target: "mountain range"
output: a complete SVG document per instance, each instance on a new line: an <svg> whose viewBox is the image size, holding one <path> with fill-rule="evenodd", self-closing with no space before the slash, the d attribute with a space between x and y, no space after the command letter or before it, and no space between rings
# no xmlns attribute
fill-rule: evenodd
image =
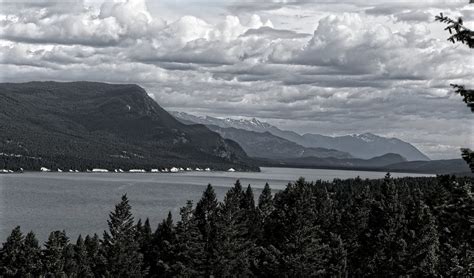
<svg viewBox="0 0 474 278"><path fill-rule="evenodd" d="M231 139L241 145L245 152L254 159L256 164L263 166L340 169L353 170L366 170L442 174L455 173L469 173L469 166L461 159L439 160L431 160L424 154L409 143L396 138L387 138L370 133L356 134L334 137L309 133L301 135L292 131L282 130L270 124L254 118L250 119L235 119L229 118L223 119L206 116L197 116L182 112L169 112L186 125L198 123L206 125L210 129L215 131L225 138Z"/></svg>
<svg viewBox="0 0 474 278"><path fill-rule="evenodd" d="M0 169L13 169L38 170L42 167L83 170L95 168L116 169L144 169L174 167L207 167L217 170L226 170L230 168L242 171L259 171L259 166L300 167L432 173L436 174L469 172L469 168L462 159L431 161L409 143L393 138L386 138L367 133L359 135L332 137L314 134L300 135L291 131L286 131L256 119L246 120L221 119L209 117L198 117L183 113L168 113L150 97L144 89L134 84L111 84L92 82L29 82L25 83L0 83Z"/></svg>
<svg viewBox="0 0 474 278"><path fill-rule="evenodd" d="M144 89L134 84L123 85L89 82L31 82L27 83L0 83L0 152L3 156L4 163L14 163L19 164L26 168L38 169L42 166L54 168L61 167L72 169L82 169L95 167L128 169L138 167L142 168L177 167L208 167L219 169L259 170L236 142L223 138L203 125L186 125L177 120L150 98Z"/></svg>
<svg viewBox="0 0 474 278"><path fill-rule="evenodd" d="M387 138L369 133L357 134L333 137L324 135L307 133L302 135L292 131L282 130L277 127L265 122L260 121L256 118L248 119L230 119L232 118L221 119L208 116L197 116L182 112L170 112L178 119L185 123L198 123L203 124L220 133L214 126L220 127L222 129L234 128L240 130L251 131L261 133L267 132L273 135L295 143L306 148L315 148L335 150L350 154L353 158L369 159L391 153L399 154L409 161L426 161L430 159L415 147L409 143L396 138ZM242 145L243 140L238 140L236 135L232 136L238 143ZM246 150L245 146L242 147Z"/></svg>

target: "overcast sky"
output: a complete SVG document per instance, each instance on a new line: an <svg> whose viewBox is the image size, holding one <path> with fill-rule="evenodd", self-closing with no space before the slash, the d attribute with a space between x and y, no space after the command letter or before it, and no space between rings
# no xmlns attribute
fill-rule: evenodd
<svg viewBox="0 0 474 278"><path fill-rule="evenodd" d="M144 87L155 100L166 109L220 117L256 117L282 128L304 133L335 135L370 132L381 135L400 138L413 144L432 158L458 158L460 146L473 146L474 116L457 95L449 90L449 83L473 85L473 52L465 46L447 42L443 24L434 21L434 16L440 12L453 17L462 16L468 26L474 26L474 5L468 5L466 1L366 1L236 1L140 0L118 1L0 1L0 42L1 82L16 82L39 80L75 81L79 80L136 83Z"/></svg>

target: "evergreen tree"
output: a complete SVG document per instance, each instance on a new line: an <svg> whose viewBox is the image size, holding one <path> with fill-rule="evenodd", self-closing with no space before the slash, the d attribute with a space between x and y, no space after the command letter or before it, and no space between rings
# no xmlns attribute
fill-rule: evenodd
<svg viewBox="0 0 474 278"><path fill-rule="evenodd" d="M153 262L151 251L152 253L152 233L148 217L143 225L140 218L135 226L136 234L135 238L139 245L139 251L143 256L143 272L149 272L152 266L154 266L152 260Z"/></svg>
<svg viewBox="0 0 474 278"><path fill-rule="evenodd" d="M152 251L153 247L152 245L153 243L153 236L149 219L147 218L144 223L143 227L141 230L140 237L139 241L140 251L143 255L143 270L149 273L148 277L149 275L150 277L150 272L153 265Z"/></svg>
<svg viewBox="0 0 474 278"><path fill-rule="evenodd" d="M25 237L24 241L24 245L23 254L26 264L25 269L25 277L36 277L40 276L42 270L41 253L41 249L34 233L30 231Z"/></svg>
<svg viewBox="0 0 474 278"><path fill-rule="evenodd" d="M268 245L266 246L258 246L252 250L251 249L250 255L251 259L250 272L256 277L267 277L271 278L276 277L284 277L284 272L282 271L282 267L281 262L284 255L283 253L272 245Z"/></svg>
<svg viewBox="0 0 474 278"><path fill-rule="evenodd" d="M263 221L270 215L273 210L273 198L270 187L268 183L266 183L259 197L258 204L258 210L261 217L262 222Z"/></svg>
<svg viewBox="0 0 474 278"><path fill-rule="evenodd" d="M274 210L266 222L265 227L265 236L273 246L283 253L280 265L280 271L283 276L298 277L308 277L332 275L338 270L345 270L339 266L345 264L345 251L341 245L334 244L329 229L328 220L335 217L330 214L334 208L323 182L309 183L302 178L293 183L288 184L285 190L276 194L274 200ZM333 265L332 269L327 267Z"/></svg>
<svg viewBox="0 0 474 278"><path fill-rule="evenodd" d="M325 271L325 275L331 277L347 277L348 272L347 271L347 252L345 248L342 240L340 236L334 233L330 233L329 249L328 260L327 265Z"/></svg>
<svg viewBox="0 0 474 278"><path fill-rule="evenodd" d="M90 266L92 272L94 277L100 277L105 276L106 272L106 262L105 255L100 242L99 236L95 233L91 238L88 234L85 238L84 243L87 252L87 256L89 260Z"/></svg>
<svg viewBox="0 0 474 278"><path fill-rule="evenodd" d="M76 258L75 249L73 244L67 244L64 250L64 272L67 278L68 277L76 277L79 271L77 261L76 263Z"/></svg>
<svg viewBox="0 0 474 278"><path fill-rule="evenodd" d="M11 233L7 238L6 242L4 243L0 252L0 276L11 277L20 277L25 274L24 272L26 264L23 251L24 249L24 237L20 229L20 226L18 226L13 229Z"/></svg>
<svg viewBox="0 0 474 278"><path fill-rule="evenodd" d="M156 232L152 234L148 219L134 225L126 196L110 215L109 232L105 232L102 245L97 235L78 238L76 244L69 244L65 232L52 232L42 252L33 233L23 236L19 227L15 228L0 250L0 277L143 277L145 269L149 269L148 277L363 277L473 277L474 186L473 179L448 176L392 179L388 174L383 180L363 180L359 179L307 182L303 178L290 184L273 198L267 185L260 196L257 208L253 202L253 192L249 186L245 192L238 181L226 194L223 202L218 203L212 187L208 186L195 211L190 200L180 211L181 218L175 227L171 214L159 224ZM258 215L258 222L262 225L261 236L251 233L252 211Z"/></svg>
<svg viewBox="0 0 474 278"><path fill-rule="evenodd" d="M214 270L213 274L219 277L226 277L230 276L234 273L239 273L242 277L249 276L250 264L249 253L253 247L253 240L249 235L246 214L248 210L242 207L245 202L245 195L238 180L234 186L227 192L222 205L219 211L219 215L217 223L217 238L219 249L217 249L217 265ZM252 195L250 190L248 196ZM248 199L246 203L251 203ZM249 210L251 204L249 204Z"/></svg>
<svg viewBox="0 0 474 278"><path fill-rule="evenodd" d="M439 245L437 229L434 218L428 206L424 202L422 198L422 193L416 189L406 198L410 198L407 207L407 233L405 237L407 242L407 249L406 272L417 277L431 277L436 276L438 264L438 259Z"/></svg>
<svg viewBox="0 0 474 278"><path fill-rule="evenodd" d="M232 188L228 190L227 194L238 200L238 203L241 204L243 203L244 195L243 187L242 186L240 182L240 180L237 180Z"/></svg>
<svg viewBox="0 0 474 278"><path fill-rule="evenodd" d="M372 201L372 197L369 186L363 185L361 179L356 179L354 184L350 187L351 193L345 193L349 195L347 202L343 203L343 207L341 209L341 218L338 230L342 238L347 251L348 261L348 273L355 273L363 265L365 250L366 246L362 246L360 238L365 237L368 226L368 222Z"/></svg>
<svg viewBox="0 0 474 278"><path fill-rule="evenodd" d="M66 275L64 267L66 262L65 257L65 253L67 245L69 240L64 231L55 231L51 232L45 245L45 249L43 251L43 262L44 272L48 276L56 277L60 277Z"/></svg>
<svg viewBox="0 0 474 278"><path fill-rule="evenodd" d="M135 239L141 246L141 242L143 241L143 228L141 219L139 219L136 224L135 227Z"/></svg>
<svg viewBox="0 0 474 278"><path fill-rule="evenodd" d="M139 253L140 246L136 239L136 228L133 222L133 217L131 213L131 208L127 196L123 195L120 203L115 206L115 210L109 214L110 219L108 220L109 232L104 232L103 242L106 259L107 271L108 275L115 277L141 277L145 274L142 272L143 260L143 255Z"/></svg>
<svg viewBox="0 0 474 278"><path fill-rule="evenodd" d="M269 243L264 234L264 229L266 221L274 209L273 202L273 198L269 184L266 183L258 199L258 203L256 209L256 220L254 226L256 230L255 235L255 239L256 247L251 251L252 253L251 272L258 277L274 277L279 275L280 261L282 254L283 253Z"/></svg>
<svg viewBox="0 0 474 278"><path fill-rule="evenodd" d="M248 233L246 236L249 240L254 241L259 237L260 233L259 220L257 210L255 204L255 200L252 188L249 184L244 194L242 202L242 207L243 221L245 221L246 228Z"/></svg>
<svg viewBox="0 0 474 278"><path fill-rule="evenodd" d="M441 267L440 272L447 276L470 276L474 275L474 243L474 205L473 182L458 181L453 177L445 177L442 181L450 193L448 200L438 210L439 229L441 252L440 261L441 259Z"/></svg>
<svg viewBox="0 0 474 278"><path fill-rule="evenodd" d="M87 249L86 244L83 239L81 235L80 234L74 247L74 250L76 266L76 273L78 277L94 277L90 261L91 258L89 258Z"/></svg>
<svg viewBox="0 0 474 278"><path fill-rule="evenodd" d="M201 198L197 204L193 217L202 236L202 240L204 241L204 249L206 256L205 260L202 265L204 272L208 275L212 275L213 271L217 262L216 254L218 249L221 248L216 241L216 221L218 210L218 202L214 190L209 183Z"/></svg>
<svg viewBox="0 0 474 278"><path fill-rule="evenodd" d="M322 241L321 232L320 228L318 226L310 225L302 225L298 224L299 229L294 230L285 243L282 251L284 252L282 269L285 276L294 277L311 277L327 275L327 267L329 263L328 259L330 250L329 246Z"/></svg>
<svg viewBox="0 0 474 278"><path fill-rule="evenodd" d="M270 187L268 183L266 183L259 197L257 206L256 211L256 221L255 226L256 230L256 234L255 236L258 244L262 244L267 241L264 235L264 230L265 224L268 218L274 209L273 202L273 198Z"/></svg>
<svg viewBox="0 0 474 278"><path fill-rule="evenodd" d="M255 210L255 201L253 191L250 184L249 184L244 194L242 204L242 208L246 210L251 212Z"/></svg>
<svg viewBox="0 0 474 278"><path fill-rule="evenodd" d="M143 228L142 233L142 240L141 245L144 245L150 242L153 236L152 233L152 231L150 223L149 218L146 218ZM168 217L171 217L171 213L169 213Z"/></svg>
<svg viewBox="0 0 474 278"><path fill-rule="evenodd" d="M176 227L176 243L173 251L175 255L175 259L170 271L170 276L179 277L199 277L208 276L209 269L207 264L208 260L208 256L205 251L206 243L201 232L200 231L196 220L193 215L193 205L191 201L188 201L185 207L181 208L180 212L181 218Z"/></svg>
<svg viewBox="0 0 474 278"><path fill-rule="evenodd" d="M454 20L440 13L440 15L435 17L435 20L447 24L445 30L449 31L450 35L447 40L453 42L453 44L457 42L467 45L469 48L474 49L474 31L473 31L465 26L461 17L456 20ZM462 96L464 101L474 114L474 89L468 89L463 85L454 84L450 84L456 93ZM470 167L472 173L474 173L474 151L468 148L461 148L462 157ZM471 0L470 3L474 3L474 1Z"/></svg>
<svg viewBox="0 0 474 278"><path fill-rule="evenodd" d="M403 236L406 225L405 212L401 199L400 199L393 179L387 174L381 187L381 194L372 203L370 211L367 230L362 234L361 243L362 247L361 249L364 260L360 268L362 274L381 276L379 275L397 276L401 275L405 272L404 265L407 258L407 252L406 250L407 244Z"/></svg>
<svg viewBox="0 0 474 278"><path fill-rule="evenodd" d="M160 223L158 227L153 236L152 245L153 250L150 256L149 256L151 268L150 272L151 276L168 277L172 277L173 272L172 267L175 257L174 251L174 246L176 243L176 234L172 216L171 212L169 212L167 218Z"/></svg>

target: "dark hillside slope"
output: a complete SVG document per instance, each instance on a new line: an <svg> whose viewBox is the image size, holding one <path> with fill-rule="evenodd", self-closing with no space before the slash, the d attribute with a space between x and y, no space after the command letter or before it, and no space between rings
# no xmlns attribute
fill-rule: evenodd
<svg viewBox="0 0 474 278"><path fill-rule="evenodd" d="M234 128L223 128L213 125L207 125L208 128L218 133L223 137L238 142L249 156L254 157L274 159L285 158L291 159L292 158L313 157L328 158L328 157L345 159L346 158L351 158L351 154L332 149L318 148L310 148L304 147L286 139L274 135L269 132L258 132Z"/></svg>
<svg viewBox="0 0 474 278"><path fill-rule="evenodd" d="M439 174L456 174L460 176L466 176L470 172L469 167L462 159L439 160L423 161L409 161L397 154L385 154L385 155L366 160L362 159L344 159L326 158L308 157L296 159L288 159L270 160L261 158L260 163L262 166L287 167L326 169L355 170L412 173Z"/></svg>
<svg viewBox="0 0 474 278"><path fill-rule="evenodd" d="M464 173L469 173L469 167L465 161L461 159L449 159L445 160L419 161L410 161L392 164L387 166L389 171L405 171L427 173L443 174Z"/></svg>
<svg viewBox="0 0 474 278"><path fill-rule="evenodd" d="M236 143L225 139L202 125L185 125L178 121L148 96L144 89L136 85L122 85L87 82L60 83L56 82L31 82L27 83L0 83L0 152L4 153L3 163L18 164L19 157L32 157L24 168L36 168L40 165L52 167L59 167L81 169L93 167L116 168L188 166L210 167L221 169L232 167L244 170L258 169L248 163L247 155ZM15 154L16 159L12 158L11 154ZM5 154L11 155L6 158Z"/></svg>
<svg viewBox="0 0 474 278"><path fill-rule="evenodd" d="M397 154L393 154L389 153L381 156L365 160L366 159L350 158L344 158L340 159L332 157L305 157L297 159L276 159L272 161L268 160L264 160L263 165L271 165L278 166L276 165L291 167L314 168L350 169L382 168L392 164L406 162L406 159L401 156Z"/></svg>

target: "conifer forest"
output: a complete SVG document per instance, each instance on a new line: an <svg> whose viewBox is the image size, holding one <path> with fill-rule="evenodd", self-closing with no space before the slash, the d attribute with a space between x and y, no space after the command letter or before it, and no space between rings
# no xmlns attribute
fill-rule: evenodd
<svg viewBox="0 0 474 278"><path fill-rule="evenodd" d="M309 182L302 178L287 185L286 189L274 193L267 183L260 196L254 196L251 186L245 187L238 181L228 191L222 201L218 200L212 186L208 185L197 204L189 201L181 208L180 215L170 215L160 223L150 223L148 219L133 219L130 200L124 195L109 215L108 230L101 235L83 235L73 239L68 237L66 231L52 231L45 244L39 243L33 231L26 233L17 226L2 245L0 255L0 277L363 277L472 277L474 273L474 214L473 179L448 176L409 178L392 178L388 173L384 179L353 179Z"/></svg>

